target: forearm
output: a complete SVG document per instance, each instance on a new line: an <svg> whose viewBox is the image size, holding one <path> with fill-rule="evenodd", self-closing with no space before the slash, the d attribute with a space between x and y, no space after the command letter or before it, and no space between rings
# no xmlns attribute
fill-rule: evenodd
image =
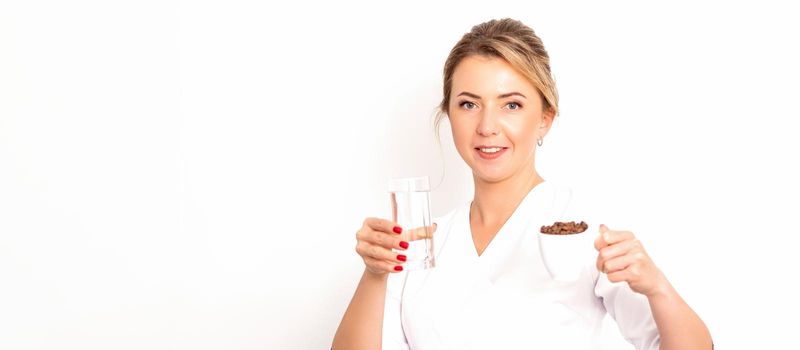
<svg viewBox="0 0 800 350"><path fill-rule="evenodd" d="M648 297L651 310L659 331L660 339L660 350L712 349L712 342L710 334L705 324L699 317L680 296L670 283L665 281L664 286L658 293Z"/></svg>
<svg viewBox="0 0 800 350"><path fill-rule="evenodd" d="M381 349L383 315L388 275L377 276L365 270L353 297L336 332L333 343L332 349Z"/></svg>

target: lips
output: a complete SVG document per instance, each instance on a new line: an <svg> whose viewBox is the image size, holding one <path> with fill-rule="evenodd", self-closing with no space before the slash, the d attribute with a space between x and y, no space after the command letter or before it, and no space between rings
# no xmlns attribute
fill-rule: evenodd
<svg viewBox="0 0 800 350"><path fill-rule="evenodd" d="M482 145L475 148L475 150L482 159L490 160L498 158L504 154L507 150L507 147L496 146L490 145L486 146Z"/></svg>

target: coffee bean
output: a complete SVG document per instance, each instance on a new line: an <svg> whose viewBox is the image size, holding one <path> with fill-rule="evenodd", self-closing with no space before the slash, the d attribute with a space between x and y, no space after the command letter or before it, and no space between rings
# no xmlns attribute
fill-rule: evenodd
<svg viewBox="0 0 800 350"><path fill-rule="evenodd" d="M588 229L588 224L583 221L579 223L572 221L570 222L556 222L549 226L546 225L541 227L540 232L544 234L565 235L581 233Z"/></svg>

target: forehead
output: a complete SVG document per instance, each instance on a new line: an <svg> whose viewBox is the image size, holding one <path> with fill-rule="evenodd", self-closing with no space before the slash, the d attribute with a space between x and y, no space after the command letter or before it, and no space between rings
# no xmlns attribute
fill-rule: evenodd
<svg viewBox="0 0 800 350"><path fill-rule="evenodd" d="M535 87L520 73L504 60L500 58L473 55L464 58L457 66L453 74L452 81L452 93L457 94L463 91L468 91L482 96L487 95L496 95L512 91L532 93L536 91Z"/></svg>

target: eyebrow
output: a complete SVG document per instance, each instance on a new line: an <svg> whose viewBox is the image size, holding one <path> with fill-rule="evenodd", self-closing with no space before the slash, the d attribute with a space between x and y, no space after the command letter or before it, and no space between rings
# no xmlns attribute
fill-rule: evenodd
<svg viewBox="0 0 800 350"><path fill-rule="evenodd" d="M524 95L518 92L511 92L499 95L498 94L498 98L503 99L501 98L506 98L512 96L520 96L527 99L528 98ZM481 99L481 97L475 94L468 92L464 91L457 95L458 96L462 96L462 95L477 99Z"/></svg>

